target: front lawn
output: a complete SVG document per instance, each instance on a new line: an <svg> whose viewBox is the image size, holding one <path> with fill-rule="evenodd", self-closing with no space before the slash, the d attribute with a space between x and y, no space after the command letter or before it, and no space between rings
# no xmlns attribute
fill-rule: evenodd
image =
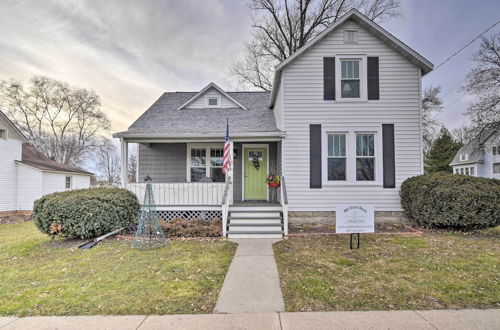
<svg viewBox="0 0 500 330"><path fill-rule="evenodd" d="M144 251L130 248L130 242L110 239L89 250L84 251L75 248L75 243L69 244L62 241L52 241L37 230L32 222L0 225L0 315L82 315L105 314L160 314L183 313L211 313L214 307L226 273L235 251L236 245L227 241L171 241L169 245L160 249Z"/></svg>
<svg viewBox="0 0 500 330"><path fill-rule="evenodd" d="M498 228L479 234L426 233L420 236L386 235L362 235L360 250L349 250L349 235L321 236L290 238L274 245L274 249L287 311L330 311L353 310L394 310L460 308L500 308L500 232Z"/></svg>

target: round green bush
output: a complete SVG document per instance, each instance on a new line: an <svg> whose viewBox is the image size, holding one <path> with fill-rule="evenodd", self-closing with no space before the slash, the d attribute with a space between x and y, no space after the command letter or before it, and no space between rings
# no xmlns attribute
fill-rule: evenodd
<svg viewBox="0 0 500 330"><path fill-rule="evenodd" d="M466 231L500 226L500 180L446 173L432 173L410 178L403 182L400 192L402 206L409 220L416 225L428 228L440 228Z"/></svg>
<svg viewBox="0 0 500 330"><path fill-rule="evenodd" d="M33 211L33 219L38 229L45 233L53 236L57 235L69 238L87 239L96 237L122 227L128 226L136 223L138 212L140 207L136 196L128 190L116 188L92 188L90 189L74 190L46 195L35 201Z"/></svg>

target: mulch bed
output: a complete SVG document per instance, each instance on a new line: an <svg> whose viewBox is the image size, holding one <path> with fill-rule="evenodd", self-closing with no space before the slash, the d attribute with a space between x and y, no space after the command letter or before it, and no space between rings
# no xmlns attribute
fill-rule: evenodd
<svg viewBox="0 0 500 330"><path fill-rule="evenodd" d="M322 236L335 235L335 225L329 226L317 226L313 227L309 226L305 226L290 228L288 236L292 237L313 236ZM391 234L414 235L419 235L423 233L423 232L412 227L400 224L384 223L379 224L375 224L375 233L370 233L370 235L377 234Z"/></svg>
<svg viewBox="0 0 500 330"><path fill-rule="evenodd" d="M31 214L21 213L16 213L12 212L14 213L8 213L0 214L0 224L10 224L21 223L31 221Z"/></svg>

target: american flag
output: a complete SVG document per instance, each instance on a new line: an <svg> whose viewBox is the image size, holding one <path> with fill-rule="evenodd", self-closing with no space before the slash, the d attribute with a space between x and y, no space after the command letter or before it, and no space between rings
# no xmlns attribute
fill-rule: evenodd
<svg viewBox="0 0 500 330"><path fill-rule="evenodd" d="M231 147L229 135L229 123L227 118L227 120L226 131L224 149L223 154L223 164L222 169L223 173L227 175L229 172L232 164L231 163L231 153L230 151Z"/></svg>

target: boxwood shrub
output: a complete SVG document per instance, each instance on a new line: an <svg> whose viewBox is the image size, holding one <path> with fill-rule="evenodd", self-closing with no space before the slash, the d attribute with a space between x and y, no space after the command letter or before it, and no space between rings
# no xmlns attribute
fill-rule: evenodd
<svg viewBox="0 0 500 330"><path fill-rule="evenodd" d="M494 227L500 225L500 180L445 173L432 173L410 178L403 182L400 192L402 206L409 220L416 225L428 228L440 228L466 231Z"/></svg>
<svg viewBox="0 0 500 330"><path fill-rule="evenodd" d="M139 204L135 195L128 190L116 188L92 188L60 192L46 195L35 201L33 211L33 219L37 227L43 232L50 235L84 239L96 237L116 229L136 223L139 208Z"/></svg>

